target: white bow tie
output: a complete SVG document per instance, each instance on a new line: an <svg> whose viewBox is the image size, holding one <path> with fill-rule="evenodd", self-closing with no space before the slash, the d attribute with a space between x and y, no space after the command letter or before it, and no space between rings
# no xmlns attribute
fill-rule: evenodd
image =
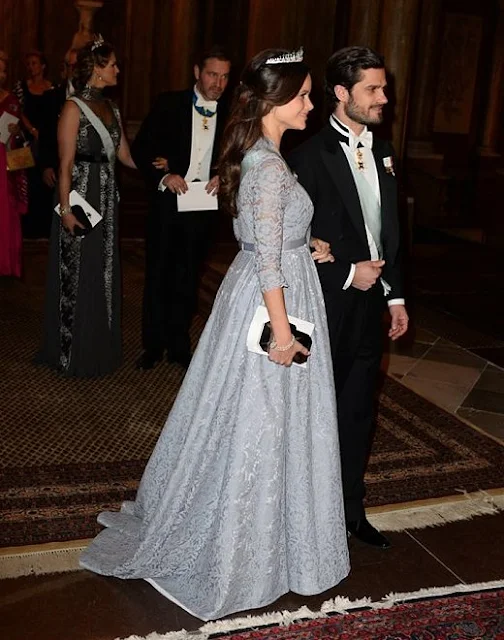
<svg viewBox="0 0 504 640"><path fill-rule="evenodd" d="M352 151L355 151L359 146L359 142L361 146L363 146L372 149L373 141L373 133L367 129L366 131L357 136L353 134L350 134L349 139L349 146Z"/></svg>

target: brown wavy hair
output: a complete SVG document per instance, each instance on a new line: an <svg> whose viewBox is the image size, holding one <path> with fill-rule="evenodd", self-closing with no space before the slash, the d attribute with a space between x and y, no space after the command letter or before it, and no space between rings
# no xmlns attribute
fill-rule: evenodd
<svg viewBox="0 0 504 640"><path fill-rule="evenodd" d="M107 65L112 55L115 51L114 47L109 43L105 42L99 46L93 49L94 43L90 42L78 51L77 56L77 60L74 72L75 85L77 90L83 90L91 78L95 66L103 68Z"/></svg>
<svg viewBox="0 0 504 640"><path fill-rule="evenodd" d="M237 216L236 197L239 186L241 170L241 163L245 154L263 134L262 119L276 106L287 104L297 95L309 73L309 67L303 62L271 64L266 64L267 59L291 53L283 49L267 49L255 55L243 71L240 84L235 91L230 115L225 128L219 161L218 173L220 177L219 200L222 208L233 216Z"/></svg>

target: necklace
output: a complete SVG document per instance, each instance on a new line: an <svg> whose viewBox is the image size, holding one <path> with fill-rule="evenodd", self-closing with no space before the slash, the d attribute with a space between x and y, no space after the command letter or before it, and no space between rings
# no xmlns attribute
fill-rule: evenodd
<svg viewBox="0 0 504 640"><path fill-rule="evenodd" d="M80 93L81 97L85 99L85 100L104 101L105 99L103 95L102 89L98 89L98 88L90 85L86 85Z"/></svg>

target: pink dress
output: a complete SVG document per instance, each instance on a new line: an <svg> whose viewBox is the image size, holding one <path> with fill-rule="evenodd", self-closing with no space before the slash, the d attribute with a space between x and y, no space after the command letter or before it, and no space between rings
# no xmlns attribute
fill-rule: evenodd
<svg viewBox="0 0 504 640"><path fill-rule="evenodd" d="M5 145L0 142L0 276L9 275L20 277L21 273L22 251L21 215L25 214L27 210L27 192L26 179L24 171L7 172L6 151L14 146L12 137ZM9 93L0 103L0 117L5 111L19 118L21 110L19 102L15 96Z"/></svg>

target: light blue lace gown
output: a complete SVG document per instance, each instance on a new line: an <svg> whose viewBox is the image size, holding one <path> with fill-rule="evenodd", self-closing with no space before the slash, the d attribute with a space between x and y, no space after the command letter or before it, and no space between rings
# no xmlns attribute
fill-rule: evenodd
<svg viewBox="0 0 504 640"><path fill-rule="evenodd" d="M170 599L203 620L216 619L229 614L268 605L290 590L303 595L317 594L336 585L348 574L349 568L341 484L336 409L330 351L323 297L315 266L306 244L293 250L284 248L307 236L313 211L311 201L270 141L262 138L247 154L243 163L235 232L240 241L254 245L254 251L240 251L228 270L180 391L143 476L135 502L124 503L120 513L103 512L98 519L106 527L81 556L81 565L95 572L122 578L144 578ZM257 306L263 302L262 291L282 286L289 314L314 322L313 344L307 367L283 367L247 350L246 341L249 326Z"/></svg>

